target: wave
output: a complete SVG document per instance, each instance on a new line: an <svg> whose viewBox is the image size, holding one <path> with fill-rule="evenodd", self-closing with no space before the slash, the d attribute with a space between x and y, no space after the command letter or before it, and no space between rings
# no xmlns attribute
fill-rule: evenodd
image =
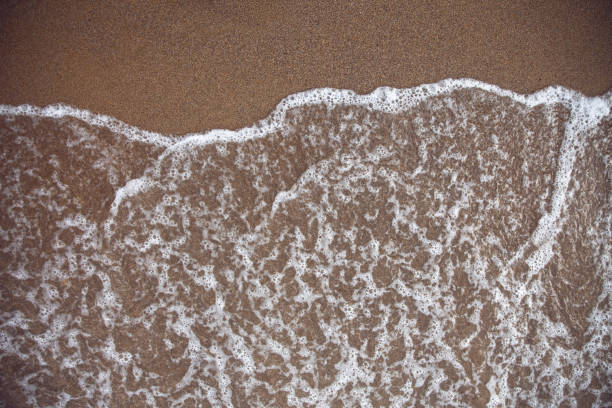
<svg viewBox="0 0 612 408"><path fill-rule="evenodd" d="M268 117L247 128L168 136L132 127L114 118L61 104L44 107L0 105L0 189L0 273L2 281L0 332L2 398L11 406L128 405L203 406L396 406L603 405L612 398L606 391L609 375L612 211L611 180L612 92L593 98L562 87L550 87L526 96L470 79L448 80L408 89L382 87L367 95L325 87L285 97Z"/></svg>

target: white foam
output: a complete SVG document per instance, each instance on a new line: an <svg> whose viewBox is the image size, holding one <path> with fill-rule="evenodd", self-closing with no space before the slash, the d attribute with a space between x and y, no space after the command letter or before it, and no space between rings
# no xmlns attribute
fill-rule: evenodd
<svg viewBox="0 0 612 408"><path fill-rule="evenodd" d="M75 118L94 126L108 129L119 134L125 135L128 139L132 140L156 145L164 147L172 145L174 141L172 137L165 136L158 133L146 131L127 124L115 118L106 115L96 114L86 110L77 108L64 104L55 104L44 107L39 107L25 104L20 106L0 105L0 115L27 116L31 117L54 118L59 118L70 117Z"/></svg>
<svg viewBox="0 0 612 408"><path fill-rule="evenodd" d="M178 182L190 179L191 152L204 145L214 144L219 156L227 156L229 142L243 142L283 130L286 114L293 108L323 103L330 109L340 105L362 106L370 110L393 113L405 111L433 96L444 95L454 90L469 88L481 89L531 107L541 104L560 103L571 111L558 163L550 211L543 215L529 242L537 247L527 260L531 276L535 276L551 259L555 239L564 222L562 215L568 196L568 187L582 134L611 112L612 92L602 97L589 98L565 88L551 87L530 95L521 95L470 79L444 81L409 89L380 88L365 96L350 91L323 88L292 95L284 99L266 119L238 131L215 130L202 134L190 134L180 137L166 136L132 127L112 118L63 105L53 105L45 108L0 106L0 114L55 118L74 117L94 126L107 128L132 140L166 147L165 151L143 177L131 180L117 190L111 208L111 218L116 216L126 201L154 187L153 179L164 176L169 185L159 186L170 191ZM210 400L221 398L224 405L231 405L231 383L227 372L231 353L242 365L244 374L252 377L257 367L244 336L228 330L224 288L213 272L224 274L230 284L247 285L250 298L263 298L261 309L272 312L261 320L270 327L282 327L282 320L272 316L280 298L270 288L249 276L256 267L250 258L261 236L232 236L236 258L246 272L238 276L234 270L214 271L211 265L192 266L190 256L179 256L182 267L198 286L215 290L215 304L204 314L227 340L227 344L213 346L205 350L191 328L196 319L180 304L169 304L164 296L177 294L169 266L151 261L149 255L160 252L166 262L185 241L185 237L166 242L157 229L150 230L144 245L127 236L122 243L142 254L143 263L158 279L158 296L138 320L122 316L123 322L139 322L151 328L150 316L162 306L179 315L170 327L177 334L189 338L187 353L193 362L180 384L186 384L198 373L200 360L214 355L220 394L206 385L202 389ZM451 362L459 373L464 373L462 366L445 342L445 330L455 324L450 312L455 305L441 289L448 287L436 262L447 250L455 234L460 234L459 242L478 247L474 225L457 232L453 224L473 198L473 186L465 185L460 188L462 196L451 208L441 206L433 216L446 219L447 239L441 242L425 239L425 230L416 224L412 208L393 197L393 226L398 233L405 229L418 238L428 256L426 273L421 273L417 282L408 284L396 278L390 288L412 301L419 311L433 317L425 334L428 343L438 348L435 358ZM530 309L542 308L533 296L538 286L516 286L508 274L512 261L505 265L498 259L481 259L477 251L464 263L470 283L478 289L490 288L486 272L491 262L504 271L499 281L506 290L513 290L511 299L495 287L493 296L500 307L503 364L493 364L496 369L520 362L527 365L540 360L546 343L533 349L525 346L521 340L527 332L525 320L518 312L523 304ZM380 147L361 158L351 153L333 157L343 164L333 168L336 177L324 194L334 194L348 205L365 192L379 193L364 182L375 177L388 179L393 188L404 188L400 175L385 167L377 174L374 165L391 156L392 151ZM383 356L392 338L385 327L389 320L389 308L374 309L367 305L386 291L377 287L372 277L372 268L361 267L354 280L366 286L353 294L353 302L339 302L347 320L380 315L382 321L376 328L376 356ZM307 268L307 261L316 260L302 249L306 232L296 227L287 265L295 268L299 294L292 301L311 308L321 295L301 279L313 271L328 294L331 267ZM336 367L341 372L330 386L320 391L310 390L310 402L324 406L348 383L356 378L369 385L374 377L373 367L356 362L361 350L351 349ZM325 161L309 168L291 188L276 195L269 218L286 209L288 201L297 199L311 185L321 185L332 163ZM440 369L415 359L410 347L400 364L417 382L405 385L406 395L429 378L429 387L446 396L439 387L445 377ZM330 245L337 234L326 221L328 200L323 199L309 224L316 218L319 230L314 248L325 255L327 262L353 266L340 254L334 254ZM102 321L110 329L117 320L121 305L107 274L91 266L88 275L98 272L104 288L97 295L96 303L102 310ZM58 292L43 284L48 306L40 309L40 320L52 323L49 331L37 339L41 347L56 347L58 334L67 323L54 315ZM177 223L165 213L167 209L176 209L181 216L187 211L177 195L164 195L160 203L145 216L150 223L176 227ZM509 373L497 370L486 385L492 395L488 405L503 404L514 397L507 385ZM351 248L369 261L383 260L396 246L372 238L367 245ZM545 316L530 310L530 316L539 322L538 331L548 338L570 335L562 323L554 324ZM590 317L592 330L598 330L587 347L600 350L608 311L594 311ZM109 337L102 351L108 359L127 369L133 360L130 353L117 353L113 339ZM553 374L565 361L577 361L583 355L556 347L553 351L553 362L545 374ZM321 321L320 325L328 342L343 344L348 340L333 322ZM96 233L83 217L65 217L58 225L63 228L78 226L83 231L82 238ZM418 331L414 318L409 321L404 316L393 333L404 336L406 344L412 345L411 336ZM265 338L265 347L289 361L293 351L270 338ZM483 303L473 300L466 319L477 327L480 323ZM421 129L443 137L445 125L422 122ZM231 204L235 192L227 183L218 196L220 202ZM109 395L111 391L109 371L99 374L99 386ZM81 267L69 249L65 256L71 273ZM301 357L312 357L306 368L314 369L314 355L302 343ZM5 351L17 348L0 331L0 344ZM147 399L152 405L161 392L144 390ZM367 399L368 386L354 389L354 395ZM478 333L474 332L459 344L466 350ZM301 341L290 326L284 327L296 345ZM369 123L352 127L354 133L367 132ZM161 175L162 164L167 159L172 164L168 173ZM271 278L275 288L281 287L282 273ZM553 394L561 396L563 381L554 384ZM74 367L77 361L70 356L64 359L66 367ZM409 402L396 397L391 404L401 407ZM366 221L375 222L378 212L365 214ZM14 316L10 324L26 324L21 316ZM426 141L418 147L422 157L427 156ZM498 239L486 237L487 244L502 246ZM610 276L605 276L605 292L610 293ZM112 219L105 223L108 238L113 226ZM514 258L519 260L527 246L525 242ZM412 178L425 171L424 165L413 171ZM134 365L131 369L138 378L144 374ZM209 229L219 229L218 220L212 220ZM573 385L585 385L574 373ZM390 374L384 372L383 383L391 383ZM346 236L354 240L355 229L346 231ZM321 127L312 125L313 134L322 132ZM494 178L490 175L482 175L483 183ZM442 193L434 192L435 198L444 201ZM446 98L443 103L453 105L453 98ZM230 346L230 356L220 346ZM517 349L515 357L505 350ZM498 144L497 135L492 135L493 143ZM173 344L165 338L168 349ZM466 157L453 157L464 162Z"/></svg>
<svg viewBox="0 0 612 408"><path fill-rule="evenodd" d="M604 97L587 97L575 91L556 86L547 88L529 95L518 94L492 85L470 79L449 79L433 84L428 84L413 88L404 89L380 88L367 95L358 95L352 91L327 88L314 89L292 95L282 100L268 117L252 126L235 131L216 129L203 134L193 133L179 138L165 150L159 158L157 163L161 163L166 157L177 152L215 143L219 145L230 142L241 142L262 137L282 129L287 112L294 108L324 103L331 109L339 105L361 106L389 113L398 113L409 109L429 98L449 93L458 89L474 88L511 98L515 101L530 107L546 103L560 103L572 110L572 120L566 140L568 145L574 141L573 133L575 129L585 130L586 127L594 126L598 120L610 112L610 102ZM113 215L123 200L149 185L149 179L145 176L137 181L132 179L123 187L117 190L112 206ZM558 193L553 198L553 218L556 214L559 200L567 188L567 175L574 160L569 151L570 157L560 160L561 170L558 175L557 186ZM22 107L0 106L0 113L15 114L20 113L43 116L55 114L56 110L45 111L25 105ZM70 108L58 110L68 115L83 118L88 117L86 111ZM90 123L111 128L116 124L97 118ZM136 134L138 129L130 127L130 135ZM541 229L549 228L550 223L546 223ZM281 195L280 200L289 198ZM128 126L122 123L119 128ZM274 210L279 205L275 202Z"/></svg>
<svg viewBox="0 0 612 408"><path fill-rule="evenodd" d="M576 91L558 86L549 87L528 95L520 94L489 84L472 79L448 79L435 83L402 89L383 87L378 88L371 93L361 95L349 90L326 88L313 89L288 96L281 101L268 117L251 126L235 131L223 129L215 129L205 133L191 133L177 138L143 130L106 115L95 114L89 111L62 104L49 105L43 108L30 105L13 106L9 105L0 105L0 115L20 115L51 118L74 117L93 126L107 128L117 133L126 135L130 139L172 148L167 152L220 142L242 142L250 139L262 137L280 129L283 124L288 111L294 108L324 103L330 109L340 105L360 106L388 113L398 113L409 109L429 98L446 94L456 90L474 88L493 93L503 97L508 97L515 101L530 107L546 103L560 103L571 108L578 108L579 120L575 124L584 126L606 115L610 110L610 96L587 97Z"/></svg>

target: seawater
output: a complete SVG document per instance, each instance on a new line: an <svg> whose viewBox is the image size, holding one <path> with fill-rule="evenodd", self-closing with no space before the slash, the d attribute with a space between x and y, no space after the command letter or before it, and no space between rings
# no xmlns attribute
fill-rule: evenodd
<svg viewBox="0 0 612 408"><path fill-rule="evenodd" d="M611 329L612 177L612 92L592 98L562 87L550 87L528 96L464 78L406 89L380 88L365 96L347 90L317 89L286 97L268 117L248 128L176 136L144 131L113 118L66 106L0 106L0 374L4 407L139 406L201 407L244 406L344 407L471 406L601 406L611 402Z"/></svg>

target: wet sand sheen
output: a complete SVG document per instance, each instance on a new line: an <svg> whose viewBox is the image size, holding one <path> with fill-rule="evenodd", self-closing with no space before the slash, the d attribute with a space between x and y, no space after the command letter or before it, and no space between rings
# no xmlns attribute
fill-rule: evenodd
<svg viewBox="0 0 612 408"><path fill-rule="evenodd" d="M85 112L63 107L48 109L2 107L1 208L2 287L0 338L3 396L10 406L347 406L589 406L610 403L609 374L610 254L612 94L592 99L559 87L526 97L473 81L448 81L411 90L380 89L368 97L326 88L288 97L267 120L238 132L221 131L171 140L100 118L78 120Z"/></svg>
<svg viewBox="0 0 612 408"><path fill-rule="evenodd" d="M401 113L361 105L293 107L282 126L258 133L267 137L238 144L220 135L216 145L193 143L189 149L165 149L181 138L118 125L112 118L155 132L181 134L215 128L238 129L264 119L282 97L307 89L329 86L367 93L382 85L409 87L450 77L474 77L524 94L557 83L593 96L612 88L612 11L609 2L516 1L502 6L485 1L403 2L239 2L72 2L65 0L41 3L8 1L0 4L0 104L46 104L61 102L111 116L92 119L91 115L1 115L0 136L0 406L231 406L437 406L449 401L456 406L604 406L610 403L610 311L611 117L607 116L577 137L568 157L566 125L572 123L570 107L543 99L539 107L505 93L457 90ZM547 215L558 229L543 227Z"/></svg>

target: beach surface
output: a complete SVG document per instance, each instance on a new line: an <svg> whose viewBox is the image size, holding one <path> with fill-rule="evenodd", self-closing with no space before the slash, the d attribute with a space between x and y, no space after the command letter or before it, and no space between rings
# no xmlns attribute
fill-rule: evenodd
<svg viewBox="0 0 612 408"><path fill-rule="evenodd" d="M260 406L323 407L522 406L596 407L612 405L610 316L612 312L612 20L609 2L514 2L501 8L490 2L332 2L108 2L8 2L0 4L0 407L227 407Z"/></svg>
<svg viewBox="0 0 612 408"><path fill-rule="evenodd" d="M115 117L131 125L164 133L182 134L216 128L236 129L247 126L266 116L280 100L290 94L312 88L331 87L368 93L380 86L411 87L448 78L472 78L526 94L556 83L594 96L612 88L612 7L610 1L515 1L503 4L485 1L343 1L331 2L275 1L253 2L208 0L178 2L120 1L100 2L89 1L3 2L0 6L0 103L16 105L26 103L41 106L59 102Z"/></svg>

